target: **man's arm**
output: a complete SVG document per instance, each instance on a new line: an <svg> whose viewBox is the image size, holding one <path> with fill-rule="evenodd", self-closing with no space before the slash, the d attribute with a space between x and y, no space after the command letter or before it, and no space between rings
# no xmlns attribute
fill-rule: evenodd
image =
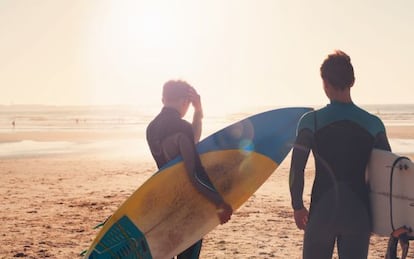
<svg viewBox="0 0 414 259"><path fill-rule="evenodd" d="M197 172L196 159L199 159L194 146L187 137L183 135L181 140L179 141L180 151L182 155L188 175L190 180L197 190L213 203L216 205L217 213L221 224L226 223L230 218L233 212L232 208L229 204L225 202L221 195L217 191L206 174L203 168L201 172ZM208 179L203 179L198 176L199 173L205 173L204 177ZM190 145L192 148L191 152L189 149Z"/></svg>
<svg viewBox="0 0 414 259"><path fill-rule="evenodd" d="M202 130L202 124L203 112L201 111L195 111L193 117L192 125L194 134L194 142L197 143L200 141Z"/></svg>
<svg viewBox="0 0 414 259"><path fill-rule="evenodd" d="M296 140L293 151L292 156L290 172L289 178L292 207L294 211L294 217L296 224L299 229L304 229L307 223L308 217L308 211L305 207L303 203L304 176L304 171L310 151L313 135L311 131L307 129L302 129L299 133Z"/></svg>
<svg viewBox="0 0 414 259"><path fill-rule="evenodd" d="M216 205L217 211L218 216L221 224L226 223L230 218L233 211L230 205L226 203L219 193L216 190L212 184L209 179L204 179L200 179L197 174L196 159L198 159L194 145L188 136L183 133L178 133L164 140L163 147L165 154L167 158L173 158L176 156L177 148L178 146L178 151L181 155L190 181L197 191L201 193L204 196L211 202Z"/></svg>
<svg viewBox="0 0 414 259"><path fill-rule="evenodd" d="M200 95L196 92L194 88L191 88L189 93L190 99L194 109L193 119L192 124L194 135L194 143L198 143L200 139L202 130L202 125L203 113Z"/></svg>

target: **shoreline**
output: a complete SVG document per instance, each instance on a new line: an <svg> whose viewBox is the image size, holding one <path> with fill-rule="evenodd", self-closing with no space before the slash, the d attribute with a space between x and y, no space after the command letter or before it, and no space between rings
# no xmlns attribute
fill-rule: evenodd
<svg viewBox="0 0 414 259"><path fill-rule="evenodd" d="M145 138L145 129L138 130L124 129L103 130L95 129L88 130L56 130L34 131L26 131L12 130L4 132L0 132L0 143L15 142L24 140L43 141L76 141L74 142L91 141L114 139L135 139ZM388 138L410 139L414 139L414 125L390 125L386 126L386 130Z"/></svg>
<svg viewBox="0 0 414 259"><path fill-rule="evenodd" d="M151 156L145 138L145 132L142 130L138 131L115 129L117 130L106 130L100 131L96 130L78 131L60 131L56 130L52 131L17 131L4 133L0 133L0 159L17 158L24 158L44 156L77 156L75 155L83 156L100 154L120 156L139 157L151 160ZM403 155L407 155L414 154L414 126L391 126L386 128L388 136L393 152Z"/></svg>
<svg viewBox="0 0 414 259"><path fill-rule="evenodd" d="M0 143L17 142L25 140L28 140L44 142L60 141L83 142L87 142L103 140L122 139L138 139L145 135L145 132L134 131L130 130L84 130L86 131L78 130L59 130L37 131L17 131L13 131L0 133Z"/></svg>

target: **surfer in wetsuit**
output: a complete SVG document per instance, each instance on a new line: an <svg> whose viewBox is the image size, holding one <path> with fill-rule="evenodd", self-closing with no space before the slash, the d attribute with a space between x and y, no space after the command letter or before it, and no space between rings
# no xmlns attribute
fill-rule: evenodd
<svg viewBox="0 0 414 259"><path fill-rule="evenodd" d="M330 100L330 104L321 109L307 113L302 118L298 126L297 136L293 151L290 172L290 190L295 222L298 228L304 230L303 259L317 259L332 258L333 249L336 242L340 259L352 259L367 258L371 228L369 197L369 190L365 177L365 170L373 148L386 150L390 149L384 126L380 119L355 105L351 98L350 90L355 81L353 68L349 56L341 51L336 51L325 59L320 69L325 93ZM303 202L304 171L311 149L315 160L315 177L312 188L310 210L308 211Z"/></svg>
<svg viewBox="0 0 414 259"><path fill-rule="evenodd" d="M205 196L208 200L216 205L218 216L221 224L226 223L230 218L233 211L230 205L226 203L217 191L211 182L203 167L199 156L194 145L200 140L203 112L200 97L194 88L184 81L169 81L164 84L163 88L162 101L164 105L161 111L151 122L147 128L147 140L152 154L159 168L163 167L166 163L180 155L182 156L189 180L198 191ZM202 239L176 257L180 259L187 258L198 258L201 249ZM190 104L194 106L194 112L192 124L182 119L187 112Z"/></svg>

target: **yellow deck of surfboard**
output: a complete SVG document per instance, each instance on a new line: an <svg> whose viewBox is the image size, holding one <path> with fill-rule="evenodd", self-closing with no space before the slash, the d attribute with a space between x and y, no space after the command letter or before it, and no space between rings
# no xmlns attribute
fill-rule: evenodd
<svg viewBox="0 0 414 259"><path fill-rule="evenodd" d="M189 181L182 162L181 162L152 177L130 197L106 223L92 246L93 247L111 226L126 214L144 234L154 258L167 258L184 249L196 241L219 223L215 206L199 193L195 189ZM202 162L209 176L216 188L227 202L236 210L261 186L277 167L276 163L267 157L257 153L237 150L207 152L201 156ZM187 236L184 243L182 236ZM173 226L182 226L178 228Z"/></svg>

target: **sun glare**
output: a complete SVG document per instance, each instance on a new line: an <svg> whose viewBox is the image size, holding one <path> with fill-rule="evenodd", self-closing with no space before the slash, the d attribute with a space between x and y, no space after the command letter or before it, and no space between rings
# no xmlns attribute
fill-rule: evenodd
<svg viewBox="0 0 414 259"><path fill-rule="evenodd" d="M152 103L159 101L162 82L168 79L168 75L174 73L174 67L169 64L174 60L173 56L177 49L177 41L171 40L179 34L175 21L168 12L169 5L155 2L148 2L128 1L124 2L112 2L101 7L95 18L90 21L88 57L88 66L91 83L94 87L92 99L106 102L119 103L135 103L145 101Z"/></svg>

